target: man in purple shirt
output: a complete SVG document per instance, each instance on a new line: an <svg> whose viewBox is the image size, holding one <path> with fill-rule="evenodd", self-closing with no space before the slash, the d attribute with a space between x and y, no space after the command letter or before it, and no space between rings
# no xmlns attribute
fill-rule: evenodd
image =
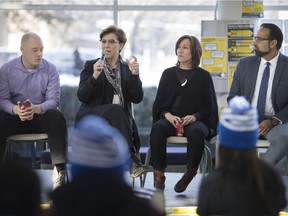
<svg viewBox="0 0 288 216"><path fill-rule="evenodd" d="M0 161L3 161L4 153L6 145L6 139L9 135L25 133L47 133L49 146L51 151L52 162L54 166L52 181L53 181L53 189L65 183L65 165L66 161L65 157L67 144L67 132L66 121L63 115L58 109L60 97L60 88L59 75L54 65L42 58L43 50L43 44L41 39L36 33L27 33L22 36L20 49L22 54L20 57L16 58L5 64L0 69Z"/></svg>

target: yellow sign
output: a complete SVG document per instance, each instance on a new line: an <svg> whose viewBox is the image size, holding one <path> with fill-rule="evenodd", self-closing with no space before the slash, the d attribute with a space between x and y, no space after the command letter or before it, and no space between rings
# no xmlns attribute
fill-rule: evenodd
<svg viewBox="0 0 288 216"><path fill-rule="evenodd" d="M196 206L193 206L189 207L166 207L166 216L198 216L197 212L196 214L197 207Z"/></svg>
<svg viewBox="0 0 288 216"><path fill-rule="evenodd" d="M202 52L201 67L208 71L212 73L226 74L227 64L227 38L225 37L221 37L217 38L213 37L214 38L201 38L202 48Z"/></svg>
<svg viewBox="0 0 288 216"><path fill-rule="evenodd" d="M196 206L192 206L190 207L166 207L166 216L199 216L196 212L197 208ZM281 212L280 211L279 216L288 216L288 213L286 212Z"/></svg>
<svg viewBox="0 0 288 216"><path fill-rule="evenodd" d="M262 18L264 17L263 12L263 0L242 0L242 18Z"/></svg>
<svg viewBox="0 0 288 216"><path fill-rule="evenodd" d="M227 26L228 46L228 60L229 62L234 61L238 61L239 58L246 56L252 56L254 51L253 48L252 44L253 40L253 27L255 27L251 24L228 24Z"/></svg>

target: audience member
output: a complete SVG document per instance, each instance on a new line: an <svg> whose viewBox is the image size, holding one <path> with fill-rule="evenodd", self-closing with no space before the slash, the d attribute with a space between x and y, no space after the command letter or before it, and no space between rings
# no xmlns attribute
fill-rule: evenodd
<svg viewBox="0 0 288 216"><path fill-rule="evenodd" d="M119 131L113 127L105 120L99 117L88 115L79 121L75 126L71 139L71 150L68 154L71 165L71 170L72 180L64 186L52 192L53 209L54 215L61 215L78 216L82 215L129 216L149 216L165 215L164 206L162 211L157 210L149 199L137 196L138 192L136 192L129 186L125 177L125 172L130 156L129 148L126 141Z"/></svg>
<svg viewBox="0 0 288 216"><path fill-rule="evenodd" d="M16 161L6 161L0 164L0 211L0 215L11 216L38 216L42 215L41 211L42 212L40 204L41 202L41 195L40 180L36 173L30 168Z"/></svg>
<svg viewBox="0 0 288 216"><path fill-rule="evenodd" d="M270 146L262 158L280 170L282 175L288 175L288 121L288 97L287 84L286 80L288 79L288 58L279 52L283 39L283 34L281 30L277 25L270 23L263 23L257 32L252 44L254 47L255 56L246 57L239 60L237 67L234 73L233 80L228 99L229 100L235 96L244 96L257 110L259 114L259 132L261 139L265 138L270 142Z"/></svg>
<svg viewBox="0 0 288 216"><path fill-rule="evenodd" d="M80 82L78 92L78 97L82 104L76 116L76 122L83 117L89 114L96 115L105 118L111 125L119 130L125 138L131 150L131 155L130 172L132 177L136 177L147 172L148 168L142 165L137 156L140 146L140 140L137 127L133 117L132 103L140 103L143 98L143 94L142 83L139 76L139 64L135 56L132 62L127 61L129 60L123 61L120 53L124 47L127 40L125 32L121 29L115 26L110 26L100 32L100 41L102 45L102 57L97 59L88 61L86 62L80 76Z"/></svg>
<svg viewBox="0 0 288 216"><path fill-rule="evenodd" d="M160 80L156 96L153 107L153 124L150 137L151 154L152 160L152 165L154 169L154 187L164 190L166 178L164 174L166 166L166 138L170 136L175 136L175 130L179 126L183 127L183 131L181 131L188 141L187 148L187 170L180 180L175 184L174 190L179 193L185 191L187 187L197 173L198 167L204 151L205 143L205 139L208 140L215 135L218 121L218 109L213 82L210 73L199 67L202 50L199 40L195 36L184 35L177 40L175 47L175 52L178 58L176 66L168 68L164 71Z"/></svg>
<svg viewBox="0 0 288 216"><path fill-rule="evenodd" d="M59 186L65 184L65 166L66 140L67 132L66 121L63 115L58 109L60 97L60 88L59 75L54 65L42 58L43 52L43 44L41 39L37 34L29 32L23 35L20 48L22 55L4 64L0 69L0 159L4 157L7 136L15 134L38 133L47 133L49 146L51 150L52 163L55 165L52 178L54 189Z"/></svg>
<svg viewBox="0 0 288 216"><path fill-rule="evenodd" d="M258 117L256 109L252 107L244 97L236 96L229 101L229 107L222 111L218 131L219 135L219 164L214 171L204 178L201 184L198 199L198 205L197 212L200 216L217 215L234 215L232 216L243 215L248 216L261 215L278 216L280 211L285 207L287 203L285 195L285 186L279 174L267 163L258 158L257 151L255 147L258 139Z"/></svg>

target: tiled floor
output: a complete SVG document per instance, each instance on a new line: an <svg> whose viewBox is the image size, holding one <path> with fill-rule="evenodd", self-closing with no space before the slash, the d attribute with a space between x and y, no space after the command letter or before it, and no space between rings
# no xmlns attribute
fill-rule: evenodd
<svg viewBox="0 0 288 216"><path fill-rule="evenodd" d="M181 177L183 173L174 173L168 172L165 174L166 178L166 187L164 192L165 200L166 207L173 207L192 206L196 206L198 193L199 188L202 176L201 174L197 174L196 176L190 184L185 192L179 194L174 191L174 186ZM35 170L40 175L42 191L43 203L49 203L50 201L47 195L51 190L52 184L50 178L53 170ZM153 176L152 172L148 172L146 179L145 188L153 188ZM288 176L283 176L283 179L287 189L288 187ZM140 187L140 180L137 178L135 181L135 187ZM131 184L131 180L127 171L126 179L129 185ZM288 211L288 206L283 210ZM286 194L288 200L288 190Z"/></svg>

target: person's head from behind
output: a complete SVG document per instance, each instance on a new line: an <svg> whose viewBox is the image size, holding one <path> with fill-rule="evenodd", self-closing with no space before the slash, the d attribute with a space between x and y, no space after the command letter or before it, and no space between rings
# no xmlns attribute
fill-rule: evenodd
<svg viewBox="0 0 288 216"><path fill-rule="evenodd" d="M179 65L184 64L192 66L192 68L197 67L199 66L201 57L202 55L202 49L200 41L194 36L186 35L182 35L177 41L175 47L175 54L177 55L178 59L177 64L175 65Z"/></svg>
<svg viewBox="0 0 288 216"><path fill-rule="evenodd" d="M70 142L71 150L68 154L71 167L72 180L88 176L107 175L117 176L123 178L124 173L129 157L130 159L128 145L126 141L119 131L113 127L105 120L99 117L90 115L85 117L76 124Z"/></svg>
<svg viewBox="0 0 288 216"><path fill-rule="evenodd" d="M127 38L125 32L121 29L114 25L111 25L101 31L100 36L100 41L102 45L102 51L105 51L107 54L107 59L113 59L113 58L117 59L120 53L125 45Z"/></svg>
<svg viewBox="0 0 288 216"><path fill-rule="evenodd" d="M255 148L258 138L258 117L257 110L251 106L249 102L243 97L236 96L229 101L228 107L224 109L221 113L220 120L218 127L219 149L219 166L227 166L231 165L235 162L241 166L242 161L244 163L257 159L256 149Z"/></svg>
<svg viewBox="0 0 288 216"><path fill-rule="evenodd" d="M27 33L22 36L20 49L22 54L22 60L23 66L27 69L32 69L39 65L42 59L43 51L44 47L41 39L37 34L30 32L28 33Z"/></svg>
<svg viewBox="0 0 288 216"><path fill-rule="evenodd" d="M24 165L19 162L13 161L7 161L0 165L0 215L26 216L35 216L40 215L41 209L40 205L41 201L41 195L40 180L38 176L31 168Z"/></svg>
<svg viewBox="0 0 288 216"><path fill-rule="evenodd" d="M283 40L283 34L280 28L276 25L272 23L263 23L257 31L253 41L255 55L262 57L266 56L273 52L275 52L281 49L282 44Z"/></svg>

